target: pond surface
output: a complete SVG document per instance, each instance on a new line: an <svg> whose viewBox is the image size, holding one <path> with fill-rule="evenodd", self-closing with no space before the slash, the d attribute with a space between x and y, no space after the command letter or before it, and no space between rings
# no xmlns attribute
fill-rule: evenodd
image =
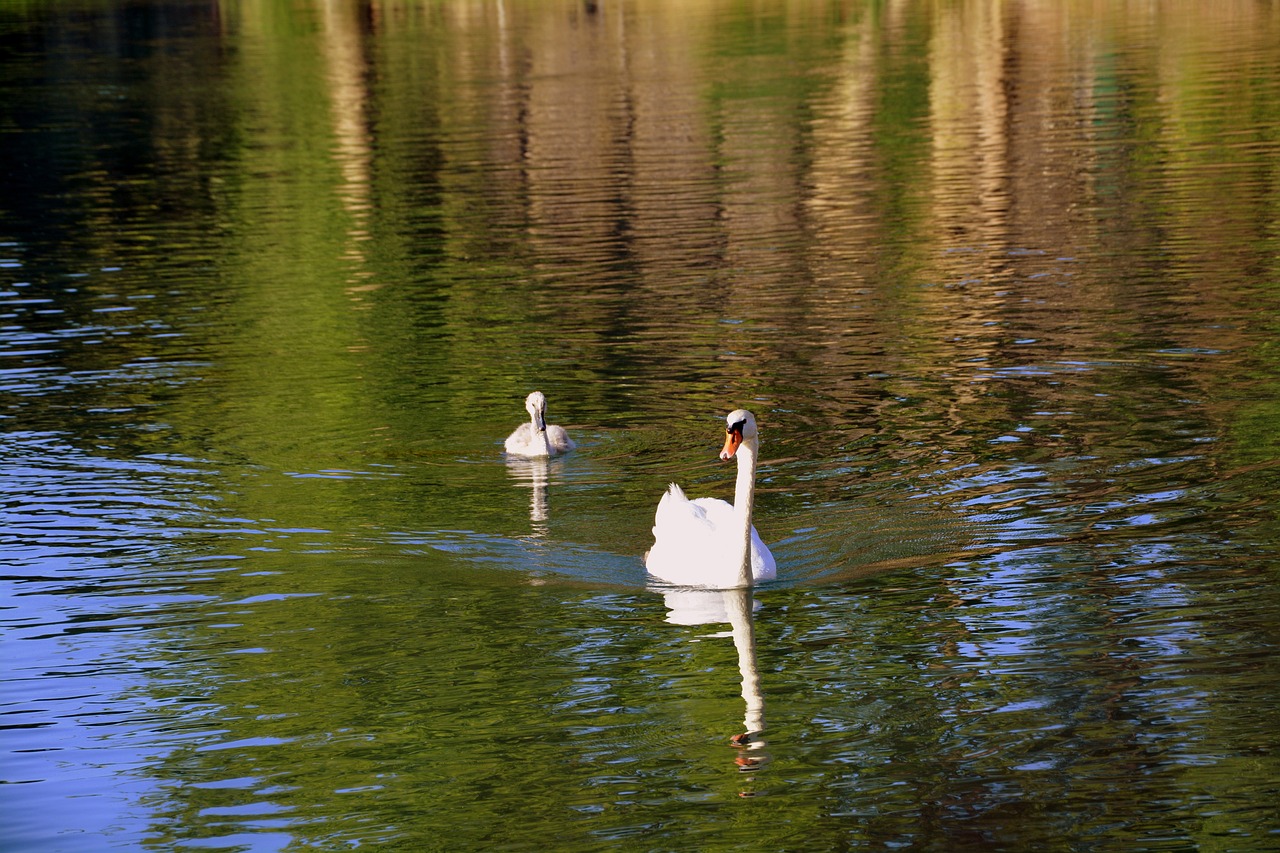
<svg viewBox="0 0 1280 853"><path fill-rule="evenodd" d="M0 11L0 472L0 816L5 851L187 850L849 850L1259 850L1280 847L1280 167L1280 16L1268 4L560 2L152 2L17 0ZM778 578L747 594L654 589L642 564L658 498L671 481L696 494L731 498L734 471L717 460L726 411L753 410L763 431L755 523L778 560ZM535 388L580 446L548 463L505 459L501 447Z"/></svg>

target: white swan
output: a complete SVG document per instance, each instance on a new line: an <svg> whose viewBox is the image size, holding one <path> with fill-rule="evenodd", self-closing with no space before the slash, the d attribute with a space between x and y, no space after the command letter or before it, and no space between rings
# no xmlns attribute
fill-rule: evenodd
<svg viewBox="0 0 1280 853"><path fill-rule="evenodd" d="M563 428L556 425L547 425L545 421L546 399L542 392L534 391L526 397L525 406L531 417L531 422L520 424L505 441L505 449L508 453L528 457L543 457L556 455L573 449L575 445Z"/></svg>
<svg viewBox="0 0 1280 853"><path fill-rule="evenodd" d="M645 557L646 568L652 576L671 584L726 589L749 586L758 581L776 577L776 562L751 523L759 441L756 421L750 412L739 408L726 417L726 442L719 456L726 461L736 455L738 467L734 504L711 498L688 499L680 487L673 483L660 500L656 513L653 532L656 541Z"/></svg>

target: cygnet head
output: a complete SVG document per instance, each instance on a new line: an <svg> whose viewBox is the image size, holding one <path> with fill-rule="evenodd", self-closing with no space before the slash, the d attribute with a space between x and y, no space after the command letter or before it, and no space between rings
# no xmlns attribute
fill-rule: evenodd
<svg viewBox="0 0 1280 853"><path fill-rule="evenodd" d="M544 394L539 391L533 391L527 397L525 403L526 409L529 413L532 419L533 424L538 431L545 431L546 427L545 421L546 399Z"/></svg>
<svg viewBox="0 0 1280 853"><path fill-rule="evenodd" d="M757 424L752 413L744 409L737 409L727 415L726 420L726 441L720 455L721 460L727 460L733 457L744 441L754 444L758 438Z"/></svg>

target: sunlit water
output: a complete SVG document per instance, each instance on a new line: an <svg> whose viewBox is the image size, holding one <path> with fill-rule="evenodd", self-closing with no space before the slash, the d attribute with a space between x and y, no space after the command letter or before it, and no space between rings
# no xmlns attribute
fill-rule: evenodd
<svg viewBox="0 0 1280 853"><path fill-rule="evenodd" d="M1272 849L1280 845L1280 593L1276 586L1280 256L1280 19L1261 4L752 4L29 4L1 9L0 257L1 845L5 851L374 849L419 850ZM715 459L729 408L754 410L764 433L756 522L779 562L779 578L750 595L651 589L642 562L658 497L672 480L693 494L731 497L733 469ZM504 458L501 446L537 387L580 448L546 463Z"/></svg>

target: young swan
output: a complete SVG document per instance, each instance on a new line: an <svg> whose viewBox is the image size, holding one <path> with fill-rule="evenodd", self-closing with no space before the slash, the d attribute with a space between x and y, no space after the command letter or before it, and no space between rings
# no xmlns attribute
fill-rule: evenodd
<svg viewBox="0 0 1280 853"><path fill-rule="evenodd" d="M737 456L738 469L734 504L711 498L688 499L680 487L673 483L661 499L656 512L653 530L655 542L644 559L649 575L671 584L722 589L743 587L776 577L776 562L752 524L755 477L759 443L756 421L750 412L739 408L726 417L726 440L720 456L724 461Z"/></svg>
<svg viewBox="0 0 1280 853"><path fill-rule="evenodd" d="M534 391L526 397L525 406L531 417L531 422L522 424L505 440L505 449L507 453L528 457L552 456L571 450L576 446L563 428L557 425L547 425L545 420L546 398L542 392Z"/></svg>

